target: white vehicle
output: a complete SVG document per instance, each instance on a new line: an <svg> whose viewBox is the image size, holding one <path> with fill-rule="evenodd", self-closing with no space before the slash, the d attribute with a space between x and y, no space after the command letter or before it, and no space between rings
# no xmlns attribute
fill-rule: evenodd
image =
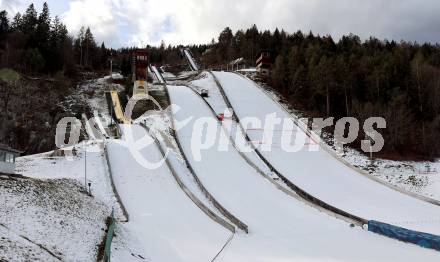
<svg viewBox="0 0 440 262"><path fill-rule="evenodd" d="M209 97L209 93L207 89L202 89L200 94L201 94L202 97Z"/></svg>

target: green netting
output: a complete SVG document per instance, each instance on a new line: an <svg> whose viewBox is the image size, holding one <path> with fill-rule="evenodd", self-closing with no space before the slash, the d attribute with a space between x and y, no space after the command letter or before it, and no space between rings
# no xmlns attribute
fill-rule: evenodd
<svg viewBox="0 0 440 262"><path fill-rule="evenodd" d="M116 225L114 217L114 211L112 211L111 216L111 221L108 230L105 244L104 255L104 261L106 262L110 262L111 252L111 245L114 233L114 230Z"/></svg>

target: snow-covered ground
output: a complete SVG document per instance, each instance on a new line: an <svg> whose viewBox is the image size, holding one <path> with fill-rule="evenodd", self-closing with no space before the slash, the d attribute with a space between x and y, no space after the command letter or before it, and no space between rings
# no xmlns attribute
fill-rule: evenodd
<svg viewBox="0 0 440 262"><path fill-rule="evenodd" d="M250 73L254 73L256 72L256 68L247 68L243 69L240 69L236 70L237 72Z"/></svg>
<svg viewBox="0 0 440 262"><path fill-rule="evenodd" d="M224 127L230 125L230 136L233 141L235 145L250 162L258 168L260 169L260 171L272 178L277 185L284 187L286 186L282 183L278 183L278 182L274 180L278 178L253 150L249 152L245 148L251 146L246 143L241 142L246 140L245 135L239 127L237 121L233 117L227 116L223 121ZM201 74L201 78L197 80L192 81L189 86L195 90L199 93L202 88L208 90L209 96L203 99L208 103L215 113L215 115L226 114L224 115L232 114L227 105L212 75L206 71Z"/></svg>
<svg viewBox="0 0 440 262"><path fill-rule="evenodd" d="M92 261L96 260L98 249L105 235L105 222L110 210L103 202L96 198L89 197L77 181L66 179L39 180L39 179L0 176L0 197L2 204L0 211L0 230L1 234L0 249L0 261L36 261L39 257L43 261Z"/></svg>
<svg viewBox="0 0 440 262"><path fill-rule="evenodd" d="M124 87L118 84L111 84L111 79L121 79L122 75L116 73L111 76L113 77L108 76L85 82L80 87L80 92L83 93L84 99L88 104L91 110L92 114L96 117L100 117L102 124L106 128L110 125L111 121L111 115L108 108L105 93L106 91L110 91L111 89L115 89L119 91L124 91Z"/></svg>
<svg viewBox="0 0 440 262"><path fill-rule="evenodd" d="M374 168L370 168L371 160L363 154L353 149L347 149L347 152L342 157L349 162L356 166L369 172L375 176L386 182L412 192L440 201L440 161L436 160L435 162L397 161L382 159L374 159ZM427 170L427 166L429 166L429 171Z"/></svg>
<svg viewBox="0 0 440 262"><path fill-rule="evenodd" d="M270 150L260 150L264 157L270 161L274 167L290 180L305 191L335 207L368 220L376 220L419 231L436 234L440 234L440 207L431 204L398 192L358 173L340 162L321 148L311 151L309 145L296 152L288 152L279 145L289 143L282 132L274 132L273 145ZM250 80L233 73L215 72L239 118L256 117L263 123L268 114L275 113L280 119L289 119L290 115L281 108ZM261 141L262 146L271 142L264 137L262 129L247 129L246 131L252 141ZM297 140L293 143L308 143L309 139L305 133L296 126L292 125L292 134ZM281 125L274 129L281 129Z"/></svg>
<svg viewBox="0 0 440 262"><path fill-rule="evenodd" d="M170 78L175 78L176 77L173 73L164 71L162 75L165 79Z"/></svg>
<svg viewBox="0 0 440 262"><path fill-rule="evenodd" d="M369 158L369 157L354 149L346 147L344 154L340 156L354 166L366 171L385 182L411 192L440 201L440 160L430 161L399 161L377 158L375 158L373 167ZM290 114L297 116L301 116L301 112L290 109L288 104L284 103L280 96L272 90L268 88L265 88L266 93L281 104ZM333 141L331 137L325 137L326 133L322 133L325 142Z"/></svg>
<svg viewBox="0 0 440 262"><path fill-rule="evenodd" d="M207 72L202 72L198 78L198 79L194 80L190 82L190 86L200 93L202 89L204 89L208 90L208 96L206 99L210 104L211 106L216 112L218 114L224 113L227 107L223 99L222 95L216 85L212 76L212 75Z"/></svg>
<svg viewBox="0 0 440 262"><path fill-rule="evenodd" d="M387 261L393 259L409 261L413 259L432 260L437 260L440 255L436 252L376 235L357 227L352 228L345 222L332 217L318 211L282 192L272 185L245 162L235 149L230 146L227 151L218 151L216 145L208 149L202 151L202 161L197 161L192 154L191 141L194 119L188 125L176 131L186 155L202 182L206 187L222 205L249 226L249 234L239 233L232 242L220 255L221 261L344 261ZM201 117L213 118L212 114L202 99L195 94L189 88L168 86L172 102L180 106L181 110L175 113L176 121L181 121L190 117L197 119Z"/></svg>
<svg viewBox="0 0 440 262"><path fill-rule="evenodd" d="M56 152L51 152L21 157L17 159L16 173L44 181L56 181L63 179L72 183L84 191L84 183L90 183L93 198L87 197L101 204L102 208L96 208L92 210L85 209L93 219L88 219L92 221L99 219L101 215L94 214L103 210L106 216L95 225L99 230L99 235L94 234L91 238L97 237L100 245L104 236L105 220L114 208L116 217L118 221L112 247L112 258L116 261L142 261L142 251L133 235L133 230L124 224L125 218L113 191L108 167L104 153L104 140L90 140L79 144L69 149L75 148L76 154L68 153L66 157ZM103 130L110 122L105 93L109 88L110 75L82 84L80 90L80 95L84 96L83 100L101 117L102 121L97 123ZM68 261L92 261L91 257L96 256L96 243L87 244L87 241L81 249L83 254L68 254L64 259ZM65 241L65 236L59 228L55 228L49 232L47 238L49 243L62 241L73 248L82 244L81 235L74 241ZM78 234L84 234L80 231L91 231L85 226L83 229L81 220L75 218L72 223L76 223ZM38 226L39 218L29 217L28 219ZM123 77L115 73L112 78L117 79ZM46 214L48 220L52 220L51 213ZM124 89L118 85L113 85L113 88ZM70 252L68 247L62 247L67 249L62 252ZM85 169L87 173L87 179L85 179ZM79 210L79 214L85 210ZM65 220L70 220L69 216ZM33 234L33 230L28 233Z"/></svg>
<svg viewBox="0 0 440 262"><path fill-rule="evenodd" d="M134 259L139 253L142 257L142 252L138 245L131 230L124 225L125 218L114 194L111 183L110 176L104 153L104 145L102 140L82 142L74 147L77 152L77 156L54 156L54 152L49 152L41 154L21 157L17 159L17 163L16 172L32 178L45 179L49 179L48 181L55 179L68 179L79 185L84 191L85 176L85 164L87 171L87 183L91 183L91 192L95 200L102 204L106 216L109 216L113 208L115 211L115 216L118 221L116 228L116 236L113 240L112 251L112 257L117 261L131 261L126 258ZM63 235L54 230L51 242L61 237L65 241ZM72 253L71 256L66 258L67 261L91 261L89 260L74 260L78 257ZM100 230L105 227L105 218L98 226ZM95 249L87 251L91 255L96 255ZM103 232L98 240L102 241ZM94 209L89 215L94 216ZM81 244L80 238L75 243ZM82 227L78 226L77 230L81 231ZM118 260L123 257L125 260ZM83 149L87 149L86 154Z"/></svg>
<svg viewBox="0 0 440 262"><path fill-rule="evenodd" d="M183 184L207 207L218 216L225 220L227 220L223 215L206 196L198 185L194 176L186 165L181 152L174 137L171 132L172 127L170 117L170 112L164 111L148 111L147 113L135 120L134 124L142 124L150 128L151 132L155 132L164 151L168 152L168 157L169 163L176 172Z"/></svg>
<svg viewBox="0 0 440 262"><path fill-rule="evenodd" d="M130 220L126 225L134 232L146 253L149 260L154 261L168 261L172 262L183 261L211 261L221 249L231 236L230 232L209 218L191 201L179 187L165 163L154 168L148 168L142 165L135 157L134 151L139 152L139 156L146 161L157 163L162 160L162 156L154 142L139 151L133 144L122 142L126 136L132 135L135 140L149 137L147 131L138 125L131 126L122 126L123 140L109 142L108 149L110 160L112 164L112 171L116 187L129 214ZM150 142L154 141L150 138Z"/></svg>
<svg viewBox="0 0 440 262"><path fill-rule="evenodd" d="M231 144L226 152L217 150L217 146L202 151L202 161L196 161L191 150L194 120L204 116L217 122L215 116L204 101L187 86L168 86L173 104L178 104L181 109L172 116L176 122L193 116L192 122L176 132L185 154L198 177L211 194L230 212L249 226L249 235L239 230L234 234L202 211L197 201L223 220L228 221L202 192L185 163L171 131L172 121L168 111L149 111L130 125L121 125L122 139L85 141L75 146L76 155L59 157L59 151L17 158L17 172L30 178L0 176L0 199L6 203L0 211L0 261L94 261L105 234L105 220L113 208L118 221L112 247L112 261L335 261L438 261L440 253L377 235L321 212L273 185L271 172L255 153L240 154ZM311 163L314 172L321 168L332 171L335 159L306 155L298 161L286 160L283 153L277 151L275 155L264 155L285 172L294 170L292 178L324 199L334 201L350 211L363 213L366 209L371 214L383 214L382 220L407 227L436 233L440 230L438 209L425 209L424 205L409 197L390 193L384 189L378 193L376 186L371 186L371 181L347 185L343 183L358 179L352 174L341 181L327 180L323 177L302 176ZM257 114L274 108L258 89L238 76L227 73L218 73L230 98L241 117L250 110ZM104 119L100 129L106 128L110 118L104 93L108 88L109 76L82 85L81 92L88 95L85 100ZM203 72L197 79L185 84L199 92L202 88L210 90L207 102L218 116L227 106L212 76ZM155 163L162 160L161 152L148 133L139 123L160 131L164 137L160 144L162 149L168 151L169 161L147 169L140 159ZM182 190L172 173L171 166L185 187L193 194L193 200ZM144 139L145 148L139 149L137 144L128 143L126 137L133 134L135 140ZM349 153L347 159L362 166L364 157ZM111 177L128 215L128 222L115 195ZM357 202L359 194L372 194L371 202ZM260 140L258 130L247 134L255 140ZM86 195L84 183L91 184L91 196ZM238 130L236 122L231 120L232 135ZM376 170L391 164L378 161ZM243 93L252 94L252 98L241 101ZM263 177L250 162L269 175ZM194 76L194 71L179 75L185 77ZM376 205L378 198L383 198L383 203ZM106 163L106 146L110 168ZM334 185L335 181L342 184L342 188ZM436 194L434 182L431 194ZM382 213L385 207L390 208L389 212ZM225 131L217 126L219 132Z"/></svg>
<svg viewBox="0 0 440 262"><path fill-rule="evenodd" d="M64 178L73 179L84 186L85 180L85 169L87 172L87 183L91 183L91 189L92 195L102 201L109 207L115 207L117 216L121 214L116 198L114 196L112 189L106 161L104 157L103 145L103 141L87 141L79 144L74 147L77 152L77 156L54 156L53 151L41 154L26 156L17 158L16 168L16 172L25 176L43 179L57 179ZM83 149L87 149L86 153Z"/></svg>
<svg viewBox="0 0 440 262"><path fill-rule="evenodd" d="M60 261L50 253L42 248L37 244L31 240L27 239L18 233L11 230L7 228L0 224L0 260L3 261Z"/></svg>

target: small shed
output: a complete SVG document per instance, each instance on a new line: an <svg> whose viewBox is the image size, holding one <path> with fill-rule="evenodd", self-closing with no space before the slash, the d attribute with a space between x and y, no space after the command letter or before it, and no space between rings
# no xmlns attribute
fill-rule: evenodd
<svg viewBox="0 0 440 262"><path fill-rule="evenodd" d="M238 70L245 67L247 62L246 61L243 57L236 59L230 62L229 64L232 68L234 70Z"/></svg>
<svg viewBox="0 0 440 262"><path fill-rule="evenodd" d="M15 161L17 157L19 157L22 152L11 148L3 144L0 144L0 173L13 174L15 170Z"/></svg>

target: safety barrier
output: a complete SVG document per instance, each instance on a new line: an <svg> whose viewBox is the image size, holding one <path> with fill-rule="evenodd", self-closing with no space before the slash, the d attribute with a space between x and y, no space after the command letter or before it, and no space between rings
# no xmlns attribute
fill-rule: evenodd
<svg viewBox="0 0 440 262"><path fill-rule="evenodd" d="M253 149L264 163L269 167L271 171L275 173L288 187L305 200L311 204L315 207L319 207L319 210L324 211L330 212L338 218L343 218L347 219L351 222L356 224L360 226L367 224L368 220L354 215L342 210L327 203L313 196L296 185L280 173L261 153L258 149L253 143L249 143ZM222 95L226 103L229 108L233 109L233 115L236 120L237 118L238 125L245 137L248 142L251 142L251 140L244 129L240 123L240 120L236 114L234 109L227 96L221 84L216 76L210 71L209 71L212 76Z"/></svg>
<svg viewBox="0 0 440 262"><path fill-rule="evenodd" d="M110 223L108 229L105 243L104 254L104 262L110 262L111 254L111 245L114 234L114 231L116 226L116 222L114 218L114 211L112 210L110 218Z"/></svg>
<svg viewBox="0 0 440 262"><path fill-rule="evenodd" d="M172 130L172 134L176 141L176 143L181 153L183 159L187 167L192 174L197 184L208 200L227 218L234 224L239 228L247 233L248 233L248 226L237 218L219 203L211 194L205 187L198 177L195 171L191 165L184 152L183 148L177 135L175 131L174 123L174 119L171 119ZM172 104L171 98L168 91L168 87L165 84L165 91L168 101ZM171 112L171 116L174 117Z"/></svg>
<svg viewBox="0 0 440 262"><path fill-rule="evenodd" d="M125 217L125 221L123 222L128 222L129 220L129 215L125 207L117 190L114 182L112 170L111 165L108 154L107 146L105 144L104 147L104 152L105 152L104 156L106 160L107 166L108 164L108 169L110 176L110 178L112 189L121 208L124 216Z"/></svg>
<svg viewBox="0 0 440 262"><path fill-rule="evenodd" d="M440 236L430 234L407 229L400 227L380 222L372 220L368 221L368 231L372 232L392 238L409 243L413 243L422 247L433 249L440 251Z"/></svg>

